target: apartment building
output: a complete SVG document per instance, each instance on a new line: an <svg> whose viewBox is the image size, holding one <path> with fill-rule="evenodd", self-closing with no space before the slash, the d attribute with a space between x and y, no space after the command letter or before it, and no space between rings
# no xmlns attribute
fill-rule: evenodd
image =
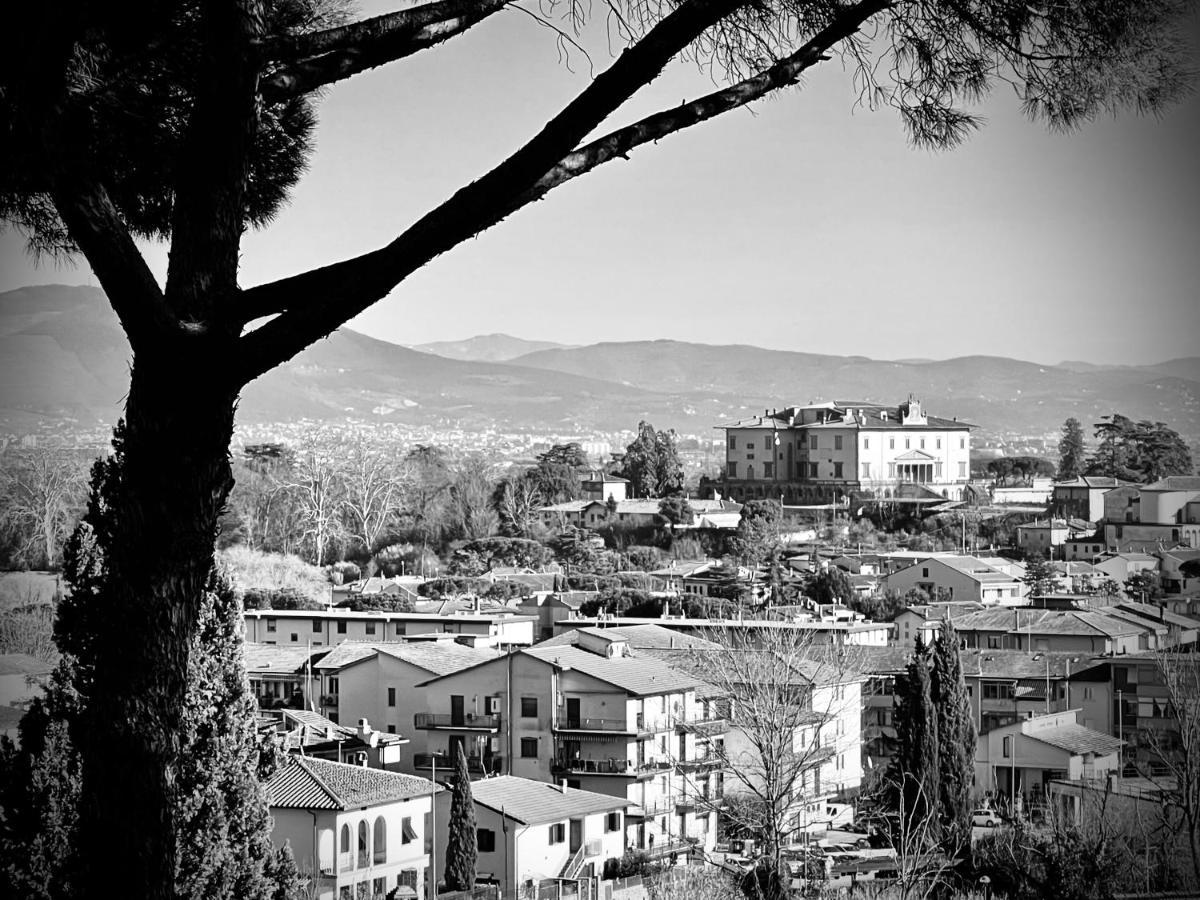
<svg viewBox="0 0 1200 900"><path fill-rule="evenodd" d="M1105 515L1105 495L1113 489L1130 484L1112 477L1082 476L1071 480L1055 482L1052 489L1051 502L1052 514L1057 517L1078 519L1087 522L1099 522Z"/></svg>
<svg viewBox="0 0 1200 900"><path fill-rule="evenodd" d="M459 746L484 769L628 799L626 833L629 844L661 857L688 852L694 846L711 851L716 835L716 800L720 795L717 773L703 772L710 800L707 805L697 802L694 789L707 762L706 741L718 739L725 726L712 707L696 699L701 681L649 656L635 655L624 641L581 634L576 645L536 646L420 684L426 709L414 716L415 735L425 735L426 752L415 755L417 772L448 766Z"/></svg>
<svg viewBox="0 0 1200 900"><path fill-rule="evenodd" d="M1159 636L1167 637L1168 629L1157 624L1105 610L1051 609L1014 607L1006 609L987 609L955 618L955 626L966 647L992 650L1011 649L1033 652L1056 651L1099 654L1110 653L1133 653L1158 646Z"/></svg>
<svg viewBox="0 0 1200 900"><path fill-rule="evenodd" d="M500 647L528 646L534 642L535 618L508 612L481 613L468 610L456 610L448 614L380 611L355 611L343 608L319 610L244 610L245 640L265 644L305 646L335 646L347 640L382 642L402 642L415 636L450 635L490 641Z"/></svg>
<svg viewBox="0 0 1200 900"><path fill-rule="evenodd" d="M683 635L703 637L727 646L732 641L766 644L774 640L773 632L792 632L805 635L804 640L822 644L854 646L887 646L892 627L890 623L859 619L820 619L814 616L800 617L794 620L734 619L704 619L670 616L655 618L613 617L596 618L579 616L558 621L555 625L556 633L561 634L574 629L585 629L599 626L612 627L628 627L640 625L657 624Z"/></svg>
<svg viewBox="0 0 1200 900"><path fill-rule="evenodd" d="M961 500L970 476L970 432L974 425L926 414L919 400L911 398L895 407L863 402L833 401L766 411L761 415L720 427L726 432L726 462L723 481L725 495L739 501L768 498L791 504L829 503L855 495L879 499L917 498Z"/></svg>

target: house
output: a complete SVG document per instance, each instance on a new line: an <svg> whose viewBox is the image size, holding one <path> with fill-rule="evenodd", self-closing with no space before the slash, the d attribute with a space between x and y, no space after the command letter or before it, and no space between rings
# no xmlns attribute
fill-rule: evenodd
<svg viewBox="0 0 1200 900"><path fill-rule="evenodd" d="M955 619L955 626L966 647L985 649L1013 649L1029 651L1055 651L1089 653L1131 653L1157 646L1156 629L1152 624L1117 616L1098 610L1074 610L1012 607L980 610Z"/></svg>
<svg viewBox="0 0 1200 900"><path fill-rule="evenodd" d="M1105 517L1104 495L1113 489L1130 483L1109 477L1082 476L1074 479L1054 483L1050 502L1052 514L1057 517L1078 519L1087 522L1096 522Z"/></svg>
<svg viewBox="0 0 1200 900"><path fill-rule="evenodd" d="M1066 543L1070 538L1090 535L1094 530L1085 523L1064 519L1051 519L1044 522L1038 521L1017 526L1017 547L1025 553L1041 556L1050 559L1060 558L1064 556Z"/></svg>
<svg viewBox="0 0 1200 900"><path fill-rule="evenodd" d="M941 603L912 605L896 616L893 622L895 629L894 644L912 649L918 636L928 645L940 632L943 622L948 619L953 620L966 613L977 611L986 607L976 601L958 601Z"/></svg>
<svg viewBox="0 0 1200 900"><path fill-rule="evenodd" d="M434 794L442 789L432 782L415 776L304 756L290 755L266 784L273 824L272 839L277 846L289 843L301 873L310 873L311 896L323 900L369 897L376 900L389 896L411 900L426 896L430 865L427 837L432 837L426 821L432 816Z"/></svg>
<svg viewBox="0 0 1200 900"><path fill-rule="evenodd" d="M460 670L502 656L498 650L488 647L470 647L453 640L443 640L375 643L352 641L344 642L319 661L315 667L319 677L319 709L333 721L351 723L363 720L374 722L387 734L409 734L410 740L396 761L396 768L412 772L413 755L425 750L425 735L412 732L413 716L424 707L414 685L436 676Z"/></svg>
<svg viewBox="0 0 1200 900"><path fill-rule="evenodd" d="M627 479L601 471L590 471L583 478L581 484L582 500L605 502L612 500L619 502L627 499L627 495L629 483Z"/></svg>
<svg viewBox="0 0 1200 900"><path fill-rule="evenodd" d="M1080 710L1075 709L1030 718L995 729L978 737L975 759L975 791L977 798L989 794L1000 803L1018 811L1043 806L1047 798L1049 785L1056 780L1104 779L1109 773L1118 773L1120 766L1119 753L1124 742L1105 733L1080 724Z"/></svg>
<svg viewBox="0 0 1200 900"><path fill-rule="evenodd" d="M268 644L325 647L335 646L347 640L391 642L402 642L414 636L433 635L477 636L491 639L497 647L527 646L533 643L535 619L507 609L489 613L459 611L449 614L384 611L355 611L343 608L324 610L244 610L245 637L247 641Z"/></svg>
<svg viewBox="0 0 1200 900"><path fill-rule="evenodd" d="M1159 572L1162 587L1168 598L1183 597L1200 597L1200 550L1178 549L1160 550L1155 554L1159 561ZM1174 611L1189 613L1200 607L1185 605L1184 609Z"/></svg>
<svg viewBox="0 0 1200 900"><path fill-rule="evenodd" d="M735 632L741 632L741 639L753 641L756 634L767 636L778 630L805 632L815 643L861 646L887 646L892 624L861 619L833 621L820 620L810 616L791 620L734 618L692 618L677 616L654 618L641 618L617 616L598 618L581 616L559 621L555 627L559 634L574 629L598 626L619 627L647 624L658 624L682 634L701 636L723 644L727 643L723 636Z"/></svg>
<svg viewBox="0 0 1200 900"><path fill-rule="evenodd" d="M568 786L622 798L631 802L626 828L629 845L660 855L678 852L684 840L711 851L716 835L716 808L683 802L699 777L690 768L705 755L704 741L718 737L724 722L696 698L703 682L657 659L630 651L628 643L598 629L578 636L572 645L535 646L418 684L426 709L415 716L416 732L427 734L427 753L416 755L417 772L450 766L456 746L464 749L482 771L516 775L542 782L565 780ZM710 721L700 736L692 726Z"/></svg>
<svg viewBox="0 0 1200 900"><path fill-rule="evenodd" d="M1021 604L1026 593L1025 585L1021 582L1022 566L1005 560L981 559L973 556L953 555L929 556L907 567L891 573L884 580L885 589L894 590L903 595L912 590L923 591L935 600L972 601L986 605L1003 605L1012 606Z"/></svg>
<svg viewBox="0 0 1200 900"><path fill-rule="evenodd" d="M599 591L559 591L550 593L538 593L521 599L514 607L521 615L534 616L537 620L537 635L539 642L552 637L557 623L562 620L578 614L584 603L598 596Z"/></svg>
<svg viewBox="0 0 1200 900"><path fill-rule="evenodd" d="M1145 553L1128 552L1122 553L1106 554L1092 562L1093 569L1097 572L1121 586L1132 576L1139 573L1157 571L1159 564L1159 559L1155 556Z"/></svg>
<svg viewBox="0 0 1200 900"><path fill-rule="evenodd" d="M722 492L738 501L783 497L785 503L829 503L855 495L881 499L920 495L935 500L961 500L969 478L970 424L928 415L919 400L911 398L895 407L856 401L833 401L764 411L763 415L719 427L726 432L726 460Z"/></svg>
<svg viewBox="0 0 1200 900"><path fill-rule="evenodd" d="M1106 494L1106 508L1103 532L1107 549L1114 551L1151 551L1159 547L1187 546L1193 549L1200 549L1200 476L1171 476L1150 484L1122 490L1120 496L1115 490Z"/></svg>
<svg viewBox="0 0 1200 900"><path fill-rule="evenodd" d="M320 690L314 666L330 649L325 646L312 647L306 644L277 645L246 641L243 647L243 657L251 689L261 708L267 709L288 706L299 709L313 703Z"/></svg>
<svg viewBox="0 0 1200 900"><path fill-rule="evenodd" d="M625 815L629 800L612 795L504 774L472 783L478 854L476 869L479 882L498 885L503 897L541 896L543 887L559 896L559 882L602 877L606 861L620 859L626 848ZM443 859L449 836L450 796L439 795L437 817L439 857Z"/></svg>

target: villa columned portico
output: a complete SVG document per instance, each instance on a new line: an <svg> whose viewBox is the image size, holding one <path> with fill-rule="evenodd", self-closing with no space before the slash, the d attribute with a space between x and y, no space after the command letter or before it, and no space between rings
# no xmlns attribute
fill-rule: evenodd
<svg viewBox="0 0 1200 900"><path fill-rule="evenodd" d="M893 464L895 468L894 477L902 483L930 484L939 482L943 480L940 464L930 455L920 451L915 450L898 456Z"/></svg>

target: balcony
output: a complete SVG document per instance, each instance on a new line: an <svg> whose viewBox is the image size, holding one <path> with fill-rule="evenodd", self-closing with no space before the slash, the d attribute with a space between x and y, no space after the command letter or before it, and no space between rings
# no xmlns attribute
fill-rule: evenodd
<svg viewBox="0 0 1200 900"><path fill-rule="evenodd" d="M691 795L683 797L677 800L675 804L675 811L680 814L697 810L706 812L720 806L720 799L703 794L701 795Z"/></svg>
<svg viewBox="0 0 1200 900"><path fill-rule="evenodd" d="M632 728L626 719L594 717L572 716L568 715L565 707L560 706L553 727L556 732L585 732L611 734L626 734L633 735L645 730L641 727L641 716L638 717L638 728Z"/></svg>
<svg viewBox="0 0 1200 900"><path fill-rule="evenodd" d="M668 814L673 811L675 804L673 800L666 798L660 798L648 804L641 804L626 808L626 816L630 818L640 818L645 819Z"/></svg>
<svg viewBox="0 0 1200 900"><path fill-rule="evenodd" d="M464 731L495 732L499 731L501 715L497 714L488 714L466 713L462 715L450 714L422 713L416 713L414 717L414 727L423 730L441 730Z"/></svg>
<svg viewBox="0 0 1200 900"><path fill-rule="evenodd" d="M339 698L337 694L328 694L320 696L320 702L322 706L329 707L337 707L339 703Z"/></svg>
<svg viewBox="0 0 1200 900"><path fill-rule="evenodd" d="M676 768L678 772L683 773L711 770L724 767L726 764L724 758L719 754L713 753L676 761Z"/></svg>
<svg viewBox="0 0 1200 900"><path fill-rule="evenodd" d="M690 719L676 719L674 725L676 732L681 734L690 733L702 736L712 736L724 734L728 731L728 721L723 718L702 718L698 717Z"/></svg>
<svg viewBox="0 0 1200 900"><path fill-rule="evenodd" d="M504 757L499 755L493 755L481 758L470 755L467 759L467 768L469 775L478 776L501 774L504 766ZM441 753L416 753L414 757L414 768L421 770L433 770L435 761L437 772L449 774L453 771L454 761L449 754Z"/></svg>
<svg viewBox="0 0 1200 900"><path fill-rule="evenodd" d="M552 773L559 774L611 775L631 777L636 774L636 767L626 759L608 758L577 758L573 759L557 758L551 762Z"/></svg>

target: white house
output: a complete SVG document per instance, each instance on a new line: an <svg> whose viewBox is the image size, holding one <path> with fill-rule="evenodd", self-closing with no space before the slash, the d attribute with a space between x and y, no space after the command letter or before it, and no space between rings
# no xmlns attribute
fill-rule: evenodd
<svg viewBox="0 0 1200 900"><path fill-rule="evenodd" d="M430 865L426 819L432 814L434 792L443 790L432 782L415 776L303 756L291 756L266 784L273 823L272 840L277 845L290 843L299 870L310 877L315 900L349 900L364 897L380 900L399 888L394 897L412 899L424 895Z"/></svg>
<svg viewBox="0 0 1200 900"><path fill-rule="evenodd" d="M623 798L514 776L500 776L472 782L477 831L477 879L500 886L503 897L532 896L529 892L548 881L601 877L606 860L619 859L626 850L624 816L629 802ZM443 857L448 839L450 797L439 796L437 817L439 858Z"/></svg>
<svg viewBox="0 0 1200 900"><path fill-rule="evenodd" d="M939 556L922 559L885 577L885 587L903 594L915 588L924 591L936 600L974 601L988 605L1021 605L1027 591L1020 579L1022 572L1020 565L1001 560L983 559L972 556Z"/></svg>

